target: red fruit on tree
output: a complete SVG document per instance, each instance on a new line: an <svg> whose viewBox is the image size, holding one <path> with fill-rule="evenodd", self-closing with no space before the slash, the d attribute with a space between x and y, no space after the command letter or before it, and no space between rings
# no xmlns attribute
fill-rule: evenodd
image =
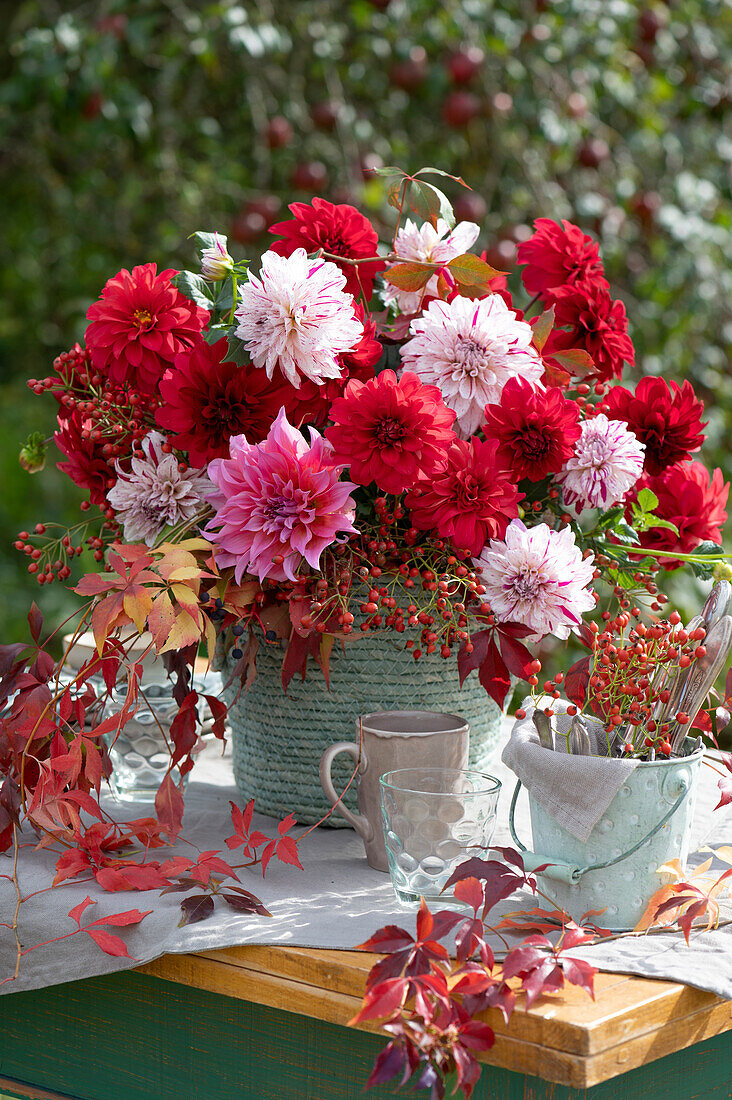
<svg viewBox="0 0 732 1100"><path fill-rule="evenodd" d="M389 77L391 84L406 91L413 91L421 85L427 76L428 68L426 50L420 46L414 46L410 51L408 57L395 63L389 71Z"/></svg>
<svg viewBox="0 0 732 1100"><path fill-rule="evenodd" d="M231 224L230 234L233 239L242 244L246 245L254 242L264 233L269 220L260 213L244 207L242 211Z"/></svg>
<svg viewBox="0 0 732 1100"><path fill-rule="evenodd" d="M664 20L659 11L651 9L645 9L639 13L638 22L638 31L641 41L648 44L652 44L655 40L658 32L664 25Z"/></svg>
<svg viewBox="0 0 732 1100"><path fill-rule="evenodd" d="M328 100L313 104L310 109L310 114L313 122L319 129L326 130L330 130L334 129L340 115L342 108L342 104L332 100Z"/></svg>
<svg viewBox="0 0 732 1100"><path fill-rule="evenodd" d="M83 117L90 120L96 118L100 115L104 103L104 99L100 93L96 92L90 94L84 102L82 109Z"/></svg>
<svg viewBox="0 0 732 1100"><path fill-rule="evenodd" d="M480 222L487 215L487 204L481 195L471 191L459 195L454 204L454 210L456 218L461 221L465 221Z"/></svg>
<svg viewBox="0 0 732 1100"><path fill-rule="evenodd" d="M582 143L578 150L577 157L578 161L582 166L595 169L610 156L610 149L606 141L600 138L589 138Z"/></svg>
<svg viewBox="0 0 732 1100"><path fill-rule="evenodd" d="M452 54L446 62L446 69L454 84L466 84L473 78L483 64L485 57L484 51L480 47L472 45L464 47Z"/></svg>
<svg viewBox="0 0 732 1100"><path fill-rule="evenodd" d="M481 101L472 93L465 91L453 91L445 99L442 112L444 121L450 126L460 128L467 126L481 111Z"/></svg>
<svg viewBox="0 0 732 1100"><path fill-rule="evenodd" d="M371 152L364 155L361 159L360 165L363 178L366 180L373 178L375 172L379 169L383 167L383 160L377 153Z"/></svg>
<svg viewBox="0 0 732 1100"><path fill-rule="evenodd" d="M292 186L298 189L313 192L322 190L327 186L328 177L325 165L321 161L299 162L293 170L291 177Z"/></svg>
<svg viewBox="0 0 732 1100"><path fill-rule="evenodd" d="M645 228L649 228L653 223L656 215L661 205L661 198L658 192L654 191L645 191L638 193L631 198L630 205L633 212L638 218Z"/></svg>
<svg viewBox="0 0 732 1100"><path fill-rule="evenodd" d="M294 133L292 126L284 116L275 116L267 123L266 134L266 138L269 148L274 149L288 146L293 141Z"/></svg>

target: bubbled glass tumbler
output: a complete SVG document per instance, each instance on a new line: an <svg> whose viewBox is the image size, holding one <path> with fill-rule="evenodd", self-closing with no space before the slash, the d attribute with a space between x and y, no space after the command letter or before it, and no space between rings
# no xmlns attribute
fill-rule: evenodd
<svg viewBox="0 0 732 1100"><path fill-rule="evenodd" d="M410 906L419 903L421 897L444 904L454 902L449 893L442 894L443 887L459 864L474 856L486 856L495 828L498 799L501 785L499 780L482 772L444 768L408 768L385 773L380 780L382 815L388 863L393 886L399 902Z"/></svg>

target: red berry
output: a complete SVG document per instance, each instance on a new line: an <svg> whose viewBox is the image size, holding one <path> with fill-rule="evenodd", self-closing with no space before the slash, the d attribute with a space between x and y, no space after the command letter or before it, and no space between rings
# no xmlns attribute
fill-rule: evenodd
<svg viewBox="0 0 732 1100"><path fill-rule="evenodd" d="M481 113L481 101L473 94L466 91L452 91L444 101L442 113L445 122L449 127L460 128L465 127Z"/></svg>
<svg viewBox="0 0 732 1100"><path fill-rule="evenodd" d="M272 149L280 148L288 145L293 141L294 133L292 126L284 116L274 116L268 123L266 130L266 138L268 146Z"/></svg>
<svg viewBox="0 0 732 1100"><path fill-rule="evenodd" d="M526 711L522 708L518 708L515 713L515 717L520 720L523 720L526 716Z"/></svg>
<svg viewBox="0 0 732 1100"><path fill-rule="evenodd" d="M457 84L466 84L474 77L483 64L485 56L483 51L479 46L471 45L462 48L451 55L446 62L446 69L452 81Z"/></svg>

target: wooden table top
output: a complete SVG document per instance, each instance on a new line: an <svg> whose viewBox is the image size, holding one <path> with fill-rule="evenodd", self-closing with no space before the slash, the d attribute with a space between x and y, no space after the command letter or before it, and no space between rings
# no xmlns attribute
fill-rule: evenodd
<svg viewBox="0 0 732 1100"><path fill-rule="evenodd" d="M483 1058L484 1062L574 1088L587 1088L732 1028L732 1003L713 994L671 982L600 972L595 977L596 1000L572 985L559 995L544 996L527 1011L518 1008L507 1026L498 1010L489 1010L483 1017L496 1032L496 1044ZM367 973L377 956L362 952L271 946L246 946L181 955L168 955L138 968L141 972L188 986L344 1026L359 1010Z"/></svg>

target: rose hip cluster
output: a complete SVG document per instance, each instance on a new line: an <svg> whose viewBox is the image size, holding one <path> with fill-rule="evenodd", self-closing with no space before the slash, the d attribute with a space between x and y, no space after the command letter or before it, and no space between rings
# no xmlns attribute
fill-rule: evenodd
<svg viewBox="0 0 732 1100"><path fill-rule="evenodd" d="M603 629L595 622L588 624L593 636L593 665L589 678L585 708L604 721L607 734L613 737L621 726L626 728L622 752L645 755L652 749L664 756L670 756L672 749L668 735L672 724L689 725L691 715L681 710L669 714L667 709L671 696L670 687L677 670L686 668L707 654L703 641L707 632L701 626L688 630L683 626L679 612L673 611L667 619L649 624L640 621L641 610L635 606L612 619L609 612L603 613ZM547 692L557 698L556 686L563 679L561 675L545 685ZM578 708L572 706L567 710L570 715L576 714Z"/></svg>

